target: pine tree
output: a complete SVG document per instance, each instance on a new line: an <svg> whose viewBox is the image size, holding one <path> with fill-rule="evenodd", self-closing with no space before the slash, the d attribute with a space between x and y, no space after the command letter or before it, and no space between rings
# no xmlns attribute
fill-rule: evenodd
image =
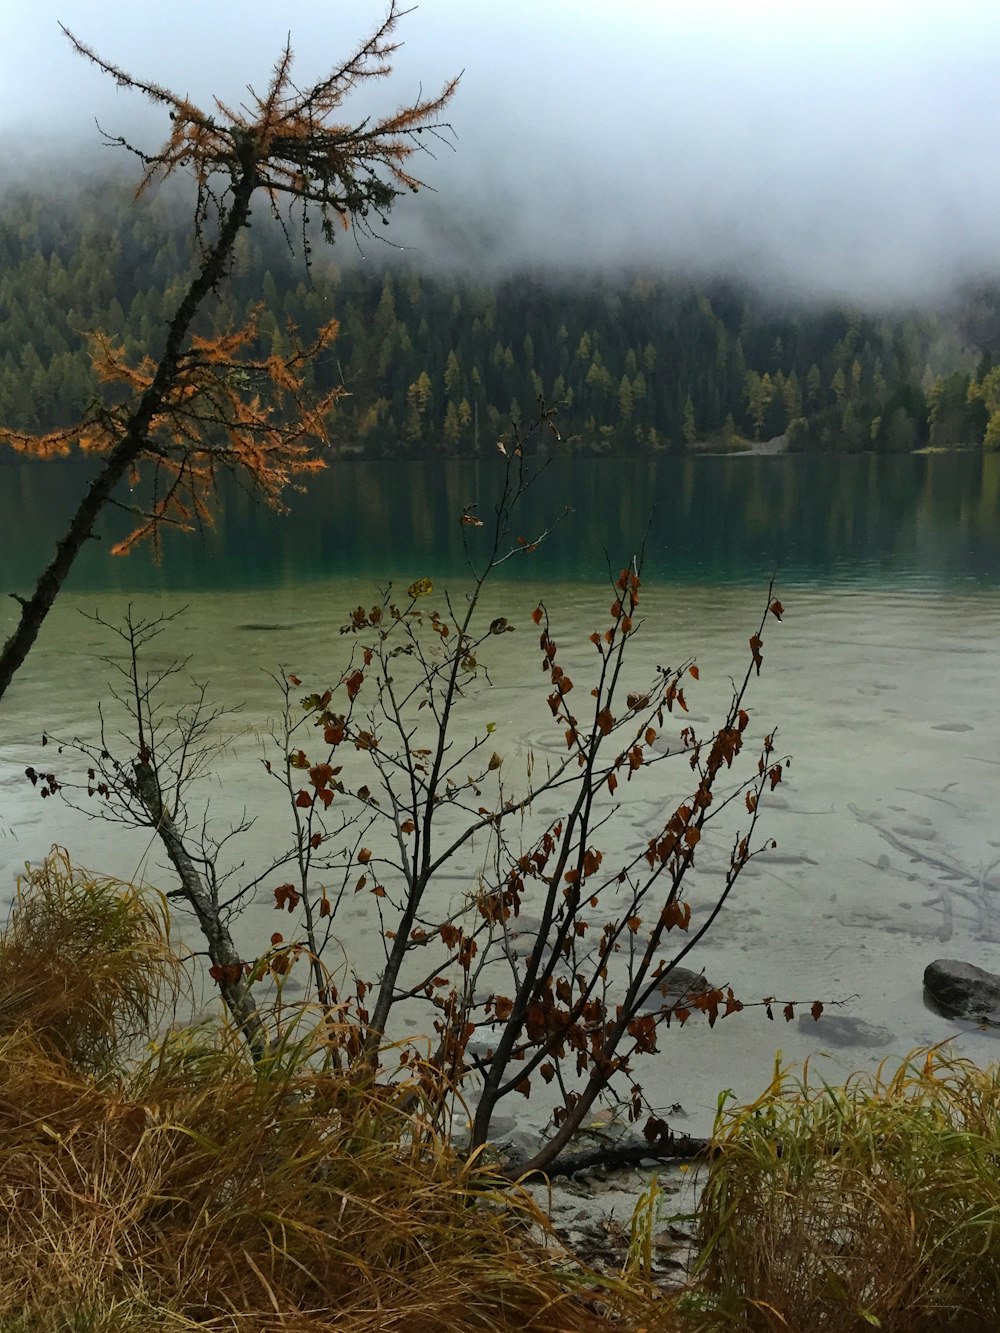
<svg viewBox="0 0 1000 1333"><path fill-rule="evenodd" d="M456 353L453 349L449 352L443 376L443 380L446 392L449 398L454 398L459 391L461 383L461 371L459 361Z"/></svg>
<svg viewBox="0 0 1000 1333"><path fill-rule="evenodd" d="M619 384L618 393L619 413L622 421L628 422L632 417L634 405L634 398L632 384L627 375L623 375Z"/></svg>
<svg viewBox="0 0 1000 1333"><path fill-rule="evenodd" d="M689 447L697 441L698 435L693 399L689 393L686 397L683 408L682 435L685 444Z"/></svg>
<svg viewBox="0 0 1000 1333"><path fill-rule="evenodd" d="M808 370L806 378L806 404L811 410L820 407L822 397L822 384L821 373L817 364L813 363Z"/></svg>

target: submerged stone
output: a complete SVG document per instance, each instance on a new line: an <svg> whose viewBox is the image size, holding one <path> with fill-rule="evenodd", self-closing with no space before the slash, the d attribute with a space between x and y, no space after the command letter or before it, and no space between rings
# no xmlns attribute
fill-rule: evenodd
<svg viewBox="0 0 1000 1333"><path fill-rule="evenodd" d="M697 997L714 988L702 973L677 965L667 974L641 1006L643 1012L659 1013L666 1006L680 1005Z"/></svg>
<svg viewBox="0 0 1000 1333"><path fill-rule="evenodd" d="M798 1027L815 1038L818 1043L826 1046L876 1048L886 1045L893 1040L894 1035L889 1029L851 1016L832 1013L826 1011L816 1021L809 1013L799 1014Z"/></svg>

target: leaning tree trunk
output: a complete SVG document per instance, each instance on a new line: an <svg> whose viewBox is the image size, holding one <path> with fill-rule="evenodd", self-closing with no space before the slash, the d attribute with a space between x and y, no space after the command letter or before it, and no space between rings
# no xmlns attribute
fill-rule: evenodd
<svg viewBox="0 0 1000 1333"><path fill-rule="evenodd" d="M190 326L202 302L225 275L235 242L249 215L251 198L257 183L256 163L252 141L239 144L240 173L233 190L233 197L216 242L205 255L200 268L170 322L164 351L152 381L125 423L121 438L104 460L101 470L89 487L56 550L54 558L40 576L30 598L11 594L21 607L19 622L0 653L0 700L31 649L52 606L85 542L92 536L95 523L120 481L147 448L150 431L174 384Z"/></svg>

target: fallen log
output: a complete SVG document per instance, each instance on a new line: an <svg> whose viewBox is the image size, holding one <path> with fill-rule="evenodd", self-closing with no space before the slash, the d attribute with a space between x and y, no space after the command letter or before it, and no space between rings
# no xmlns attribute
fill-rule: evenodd
<svg viewBox="0 0 1000 1333"><path fill-rule="evenodd" d="M533 1179L555 1179L598 1168L608 1170L622 1170L650 1162L686 1161L711 1158L714 1141L687 1135L676 1135L671 1132L667 1137L660 1137L656 1142L619 1144L611 1143L602 1144L587 1150L558 1157L544 1172L538 1170L527 1177L520 1171L517 1159L505 1158L500 1173L509 1180L522 1182Z"/></svg>

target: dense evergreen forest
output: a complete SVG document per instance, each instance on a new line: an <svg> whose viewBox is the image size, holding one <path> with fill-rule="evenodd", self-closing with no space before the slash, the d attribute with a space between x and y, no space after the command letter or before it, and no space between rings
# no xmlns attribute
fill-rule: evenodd
<svg viewBox="0 0 1000 1333"><path fill-rule="evenodd" d="M333 250L318 241L311 250L307 231L288 237L263 217L244 237L237 267L210 315L216 332L259 308L259 351L283 350L291 323L306 337L334 316L341 326L333 352L313 368L317 388L345 386L330 431L340 447L375 457L466 454L536 414L538 398L559 406L559 425L572 450L608 453L681 450L707 444L721 449L786 434L793 450L906 451L922 446L1000 443L1000 295L978 293L946 312L872 316L859 310L789 307L731 282L709 287L639 273L550 279L534 272L484 279L420 265L420 258L369 244L363 256L348 233ZM191 267L190 215L164 198L135 204L127 187L110 178L71 195L6 188L0 198L0 422L19 430L46 430L77 419L96 388L88 351L87 330L99 327L119 338L130 356L157 353Z"/></svg>

